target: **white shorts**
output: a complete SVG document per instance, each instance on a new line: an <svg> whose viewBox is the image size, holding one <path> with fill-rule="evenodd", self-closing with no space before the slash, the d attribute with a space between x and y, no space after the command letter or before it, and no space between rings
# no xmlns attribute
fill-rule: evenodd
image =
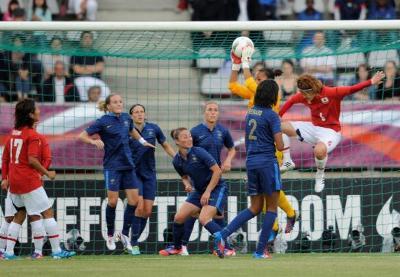
<svg viewBox="0 0 400 277"><path fill-rule="evenodd" d="M301 136L305 142L315 145L319 142L321 142L325 144L327 148L327 152L330 153L340 143L341 139L341 134L333 130L333 129L316 126L310 122L298 121L291 121L290 123L295 130L299 129Z"/></svg>
<svg viewBox="0 0 400 277"><path fill-rule="evenodd" d="M28 215L41 215L41 213L45 211L51 207L50 202L46 193L42 186L28 193L24 194L16 194L10 193L10 199L14 205L18 208L25 207Z"/></svg>
<svg viewBox="0 0 400 277"><path fill-rule="evenodd" d="M7 196L5 200L5 206L4 217L10 217L14 216L17 212L17 211L12 202L10 198L10 193L8 190L7 195Z"/></svg>

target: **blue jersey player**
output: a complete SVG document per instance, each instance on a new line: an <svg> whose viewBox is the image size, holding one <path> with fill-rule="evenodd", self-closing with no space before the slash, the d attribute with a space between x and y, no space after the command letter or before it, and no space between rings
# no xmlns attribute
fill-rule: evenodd
<svg viewBox="0 0 400 277"><path fill-rule="evenodd" d="M196 146L201 147L211 154L221 168L224 173L230 171L232 161L236 153L232 137L228 129L218 123L219 113L219 105L215 102L211 101L206 103L204 110L204 122L199 124L190 130L193 140L193 145ZM191 217L185 221L185 233L183 239L182 253L185 255L189 255L187 248L187 245L195 223L196 219L195 217ZM222 227L225 227L224 214L214 217L214 221ZM223 148L227 148L228 152L224 161L221 161L221 153ZM227 248L226 255L235 255L233 250Z"/></svg>
<svg viewBox="0 0 400 277"><path fill-rule="evenodd" d="M165 249L160 251L159 254L164 256L173 255L182 255L182 240L184 233L184 223L187 218L196 213L200 213L199 218L200 223L212 234L221 230L221 227L213 221L214 216L223 213L226 203L226 184L221 178L222 171L213 157L206 151L202 148L193 146L193 142L190 132L185 128L177 128L170 133L179 149L173 160L173 166L182 179L186 191L191 192L193 183L194 190L187 198L175 215L173 229L174 245Z"/></svg>
<svg viewBox="0 0 400 277"><path fill-rule="evenodd" d="M108 250L115 250L116 246L114 236L116 207L119 195L119 190L125 190L128 202L124 214L124 225L128 226L132 224L133 216L135 208L139 201L139 181L136 175L134 163L129 145L129 138L133 137L146 147L154 147L142 138L135 128L134 129L132 120L128 114L123 112L123 104L121 96L116 94L110 94L103 103L101 101L98 108L106 113L79 135L79 139L86 143L94 145L100 150L105 150L103 161L105 183L107 190L108 203L106 209L107 235L108 233L107 244ZM98 134L101 139L95 139L90 136Z"/></svg>
<svg viewBox="0 0 400 277"><path fill-rule="evenodd" d="M270 236L273 224L277 216L277 209L280 189L282 188L279 167L275 154L276 148L280 151L283 149L283 143L280 120L278 115L272 110L272 106L276 103L278 95L279 88L276 82L272 80L265 80L258 85L255 97L255 106L248 110L246 118L246 164L248 183L248 193L251 199L251 204L250 208L244 210L239 213L230 224L221 231L214 234L217 252L219 257L224 257L224 246L226 238L246 222L261 212L265 199L267 204L267 210L262 227L254 258L271 258L266 248L267 241Z"/></svg>
<svg viewBox="0 0 400 277"><path fill-rule="evenodd" d="M126 248L130 251L132 255L140 255L140 250L138 244L138 239L146 226L147 220L151 215L157 189L156 174L155 149L143 146L138 141L131 138L130 141L130 146L136 168L136 174L140 183L140 196L142 205L139 205L142 209L137 208L135 216L137 219L133 221L140 224L132 224L132 230L131 241L129 241L129 229L122 229L121 240ZM145 107L140 104L135 104L130 108L129 113L134 123L136 129L146 141L155 146L157 141L169 156L174 157L175 155L175 151L167 141L160 127L156 124L145 121Z"/></svg>

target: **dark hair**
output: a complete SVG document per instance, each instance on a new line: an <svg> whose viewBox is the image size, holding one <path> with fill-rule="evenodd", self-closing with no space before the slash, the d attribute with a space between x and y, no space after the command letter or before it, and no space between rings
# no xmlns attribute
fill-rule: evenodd
<svg viewBox="0 0 400 277"><path fill-rule="evenodd" d="M258 71L258 72L264 74L267 78L268 79L274 79L274 78L279 76L282 75L282 71L279 69L274 70L269 68L263 68Z"/></svg>
<svg viewBox="0 0 400 277"><path fill-rule="evenodd" d="M80 36L81 41L82 39L84 36L84 35L89 34L93 40L93 33L90 31L83 31Z"/></svg>
<svg viewBox="0 0 400 277"><path fill-rule="evenodd" d="M45 0L44 1L42 8L43 10L43 15L45 14L48 8L47 3L47 1ZM35 1L36 0L33 0L32 3L33 3L32 6L32 13L34 13L37 7Z"/></svg>
<svg viewBox="0 0 400 277"><path fill-rule="evenodd" d="M100 101L98 104L98 109L101 111L106 112L108 111L107 106L108 105L110 104L111 100L112 97L117 95L119 94L114 94L113 93L109 94L106 98L105 101Z"/></svg>
<svg viewBox="0 0 400 277"><path fill-rule="evenodd" d="M19 0L11 0L8 4L8 12L11 16L13 11L11 11L11 5L14 5L12 4L16 5L20 6L20 5L18 1Z"/></svg>
<svg viewBox="0 0 400 277"><path fill-rule="evenodd" d="M279 88L278 84L273 80L269 79L267 79L258 84L254 100L254 104L258 106L265 107L271 107L275 105L277 103Z"/></svg>
<svg viewBox="0 0 400 277"><path fill-rule="evenodd" d="M291 65L292 68L294 68L294 64L292 60L290 59L284 59L282 62L282 66L285 62L286 63L290 65Z"/></svg>
<svg viewBox="0 0 400 277"><path fill-rule="evenodd" d="M26 14L24 9L22 8L18 8L14 10L12 14L12 15L14 18L17 17L25 17Z"/></svg>
<svg viewBox="0 0 400 277"><path fill-rule="evenodd" d="M170 135L172 139L176 140L178 139L181 132L187 130L189 130L185 127L181 127L171 130Z"/></svg>
<svg viewBox="0 0 400 277"><path fill-rule="evenodd" d="M31 99L25 99L20 101L16 104L15 111L15 126L14 124L15 129L18 129L24 127L33 127L34 122L33 118L31 118L30 114L35 112L35 101Z"/></svg>
<svg viewBox="0 0 400 277"><path fill-rule="evenodd" d="M359 64L356 70L356 74L355 78L357 82L360 81L359 76L359 71L361 67L365 68L365 69L368 73L367 79L371 79L372 77L372 70L370 66L365 63L361 63L363 64Z"/></svg>
<svg viewBox="0 0 400 277"><path fill-rule="evenodd" d="M137 103L137 104L132 105L130 109L129 110L129 114L133 114L132 113L135 107L136 108L138 106L142 107L145 113L146 109L145 108L142 104Z"/></svg>

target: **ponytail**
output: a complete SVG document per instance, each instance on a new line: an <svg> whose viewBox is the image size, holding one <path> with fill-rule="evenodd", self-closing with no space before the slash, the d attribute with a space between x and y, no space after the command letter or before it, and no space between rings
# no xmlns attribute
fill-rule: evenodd
<svg viewBox="0 0 400 277"><path fill-rule="evenodd" d="M98 107L99 111L106 112L108 111L106 101L101 101L98 103Z"/></svg>
<svg viewBox="0 0 400 277"><path fill-rule="evenodd" d="M178 140L179 136L182 131L189 130L185 127L181 127L171 130L170 135L172 139L177 140Z"/></svg>

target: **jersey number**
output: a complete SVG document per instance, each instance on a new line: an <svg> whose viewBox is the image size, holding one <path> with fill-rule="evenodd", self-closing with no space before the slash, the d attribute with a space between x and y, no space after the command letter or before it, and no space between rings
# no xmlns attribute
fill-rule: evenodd
<svg viewBox="0 0 400 277"><path fill-rule="evenodd" d="M250 140L257 140L257 136L255 136L253 135L257 127L257 121L255 119L251 119L250 121L249 119L249 126L251 126L251 129L249 133L248 138Z"/></svg>
<svg viewBox="0 0 400 277"><path fill-rule="evenodd" d="M322 121L325 122L326 120L326 119L321 112L320 114L319 114Z"/></svg>
<svg viewBox="0 0 400 277"><path fill-rule="evenodd" d="M23 140L21 139L11 139L10 144L10 157L11 163L13 160L13 150L14 146L16 148L15 155L15 164L19 164L19 158L21 151L23 143Z"/></svg>

